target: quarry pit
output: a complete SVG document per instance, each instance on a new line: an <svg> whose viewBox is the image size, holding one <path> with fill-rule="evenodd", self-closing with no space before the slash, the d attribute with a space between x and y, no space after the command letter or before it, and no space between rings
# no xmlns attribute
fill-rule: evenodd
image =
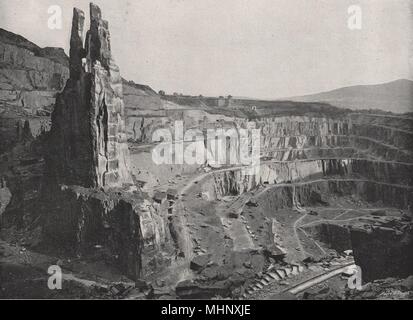
<svg viewBox="0 0 413 320"><path fill-rule="evenodd" d="M85 47L83 11L74 9L70 58L48 52L51 56L35 54L26 40L2 31L0 41L2 72L8 74L7 86L0 90L2 139L8 142L0 147L1 283L0 297L153 299L216 298L246 299L323 298L327 293L334 299L352 298L362 293L345 287L353 267L360 266L364 285L379 281L411 283L413 267L412 215L413 189L413 116L374 110L350 110L319 102L268 101L228 98L223 105L221 98L157 94L150 87L123 80L110 52L110 36L92 29L94 24L109 31L98 6L91 5L91 29L87 34L89 45ZM254 127L259 131L259 152L253 175L248 165L210 162L157 164L152 157L155 149L165 142L153 138L156 130L168 130L174 138L169 145L173 158L181 157L176 152L196 141L176 138L174 134L178 121L185 131L195 128L204 134L209 130L239 130ZM66 286L62 292L49 292L42 287L47 267L56 264L63 269ZM224 138L224 154L230 156L240 148L240 141ZM30 73L33 64L42 77L22 86L21 73ZM206 134L195 142L200 149L214 154ZM393 289L397 297L411 298L411 287L405 290Z"/></svg>

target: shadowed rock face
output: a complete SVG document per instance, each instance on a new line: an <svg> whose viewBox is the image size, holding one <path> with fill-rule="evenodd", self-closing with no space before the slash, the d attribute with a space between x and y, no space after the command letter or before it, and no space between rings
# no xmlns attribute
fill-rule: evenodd
<svg viewBox="0 0 413 320"><path fill-rule="evenodd" d="M370 282L377 279L383 279L389 277L408 277L411 273L413 269L413 225L411 221L404 221L400 219L382 217L374 224L361 224L354 226L351 230L351 239L354 256L356 264L360 266L362 270L362 278L363 282Z"/></svg>
<svg viewBox="0 0 413 320"><path fill-rule="evenodd" d="M86 35L86 45L83 44L84 13L78 9L74 9L70 45L70 77L63 92L57 97L55 108L52 115L52 125L49 141L48 163L49 175L57 184L74 184L86 187L112 187L132 183L128 162L128 151L125 132L125 122L122 84L119 69L112 59L110 48L110 38L107 21L102 20L100 8L91 3L90 8L90 29Z"/></svg>

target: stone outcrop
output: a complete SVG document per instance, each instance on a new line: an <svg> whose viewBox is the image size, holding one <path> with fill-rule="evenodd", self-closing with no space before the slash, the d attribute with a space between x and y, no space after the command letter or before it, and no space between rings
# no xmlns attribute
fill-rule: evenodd
<svg viewBox="0 0 413 320"><path fill-rule="evenodd" d="M110 47L110 34L108 28L108 22L102 19L101 12L97 6L91 4L90 11L90 29L86 35L86 46L83 46L84 13L78 9L74 9L71 39L70 58L70 77L63 92L58 95L56 105L52 115L52 126L49 136L50 153L47 160L49 173L56 184L74 184L89 187L96 187L119 186L132 183L128 161L128 151L125 132L125 120L122 87L122 81L119 70L112 58Z"/></svg>

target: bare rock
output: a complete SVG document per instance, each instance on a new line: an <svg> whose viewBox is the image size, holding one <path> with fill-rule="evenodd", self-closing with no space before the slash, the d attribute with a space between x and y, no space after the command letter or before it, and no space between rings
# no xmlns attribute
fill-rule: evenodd
<svg viewBox="0 0 413 320"><path fill-rule="evenodd" d="M132 180L129 170L129 153L126 141L125 118L123 98L122 83L118 66L113 61L110 49L110 38L107 21L102 20L100 9L92 3L90 9L91 26L86 38L86 46L83 48L83 37L84 13L78 9L74 9L70 46L70 77L63 92L58 95L56 104L52 116L52 125L48 143L49 149L46 153L47 172L52 184L81 185L85 187L117 187L127 184L132 184Z"/></svg>
<svg viewBox="0 0 413 320"><path fill-rule="evenodd" d="M193 258L191 262L190 263L190 268L195 271L199 271L203 269L207 266L210 261L211 256L208 254L204 254L206 255L199 255Z"/></svg>

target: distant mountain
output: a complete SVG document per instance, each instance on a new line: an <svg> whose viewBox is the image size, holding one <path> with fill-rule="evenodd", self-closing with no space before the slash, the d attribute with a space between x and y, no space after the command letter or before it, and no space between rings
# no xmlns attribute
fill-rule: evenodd
<svg viewBox="0 0 413 320"><path fill-rule="evenodd" d="M413 81L404 79L397 80L388 83L373 85L361 85L346 87L326 92L290 98L287 100L309 102L324 102L339 107L349 108L354 110L369 109L379 109L396 113L400 113L413 112Z"/></svg>

